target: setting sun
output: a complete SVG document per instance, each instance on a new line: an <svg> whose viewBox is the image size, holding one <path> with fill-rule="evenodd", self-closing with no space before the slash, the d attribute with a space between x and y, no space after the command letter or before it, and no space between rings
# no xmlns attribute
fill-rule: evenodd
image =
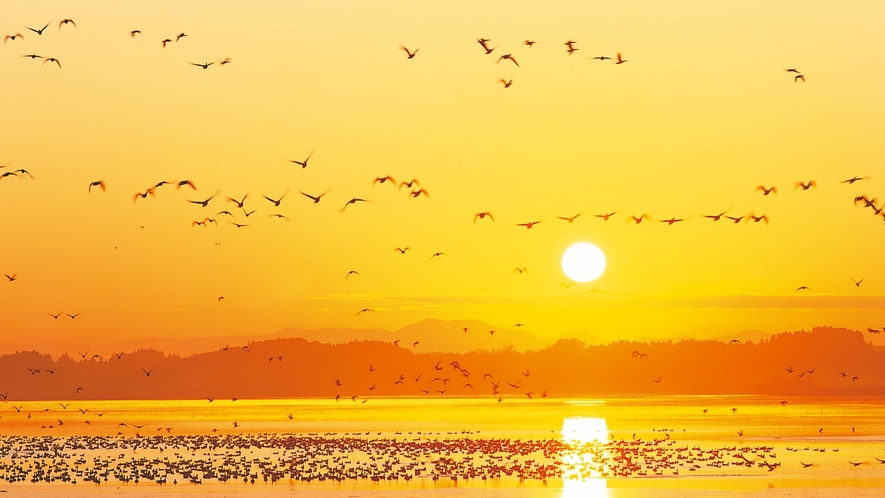
<svg viewBox="0 0 885 498"><path fill-rule="evenodd" d="M595 280L601 276L606 266L606 258L602 251L596 246L590 243L582 242L573 245L567 249L562 258L562 268L565 274L571 279L578 282L587 282Z"/></svg>

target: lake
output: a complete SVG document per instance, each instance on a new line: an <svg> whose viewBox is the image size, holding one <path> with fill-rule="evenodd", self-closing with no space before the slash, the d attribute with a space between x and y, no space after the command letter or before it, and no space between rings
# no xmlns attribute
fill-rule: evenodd
<svg viewBox="0 0 885 498"><path fill-rule="evenodd" d="M106 493L142 496L181 494L358 497L407 496L607 497L694 496L882 496L885 490L885 440L885 400L878 398L777 398L750 396L650 396L595 399L476 397L299 399L143 401L43 401L4 403L0 408L0 490L23 496L49 496L59 493Z"/></svg>

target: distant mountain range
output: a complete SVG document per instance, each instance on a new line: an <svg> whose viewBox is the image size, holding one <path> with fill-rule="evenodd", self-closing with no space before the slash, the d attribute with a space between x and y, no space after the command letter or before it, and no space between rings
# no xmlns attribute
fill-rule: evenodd
<svg viewBox="0 0 885 498"><path fill-rule="evenodd" d="M340 397L348 402L382 396L478 395L497 398L629 394L760 394L784 396L809 395L885 395L885 348L866 342L862 332L843 329L817 328L810 332L783 333L757 343L728 344L718 341L615 342L607 345L589 346L575 339L562 339L543 349L519 351L515 348L466 352L425 352L404 342L410 337L404 332L398 346L387 340L360 341L332 344L297 338L279 338L226 347L184 358L146 349L107 358L76 358L66 355L56 359L45 353L23 352L0 356L0 393L10 401L46 399L166 399L304 397Z"/></svg>
<svg viewBox="0 0 885 498"><path fill-rule="evenodd" d="M218 350L226 346L236 346L261 341L285 338L298 338L328 344L340 344L356 341L398 342L400 346L407 346L418 353L436 352L443 353L466 353L472 351L511 349L521 352L544 349L560 339L575 338L588 345L603 345L608 343L587 330L575 330L556 337L542 337L533 333L526 327L497 328L479 320L445 320L428 319L392 331L381 329L348 329L328 328L311 330L288 328L269 334L186 338L153 337L99 344L92 341L57 343L40 350L57 358L65 354L76 358L78 353L87 351L108 358L113 352L128 352L146 349L153 349L164 353L183 357ZM727 343L735 339L743 342L758 342L772 338L772 333L756 330L748 330L738 334L721 336L710 339ZM33 350L33 346L26 343L0 344L0 353ZM866 334L866 339L877 345L885 345L885 337ZM695 340L696 338L685 335L666 339L673 341ZM655 342L663 339L643 338L637 340L644 342Z"/></svg>

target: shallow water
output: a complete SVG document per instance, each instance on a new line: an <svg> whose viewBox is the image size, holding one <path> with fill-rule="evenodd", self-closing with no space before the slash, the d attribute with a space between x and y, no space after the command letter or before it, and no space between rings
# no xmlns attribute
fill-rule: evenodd
<svg viewBox="0 0 885 498"><path fill-rule="evenodd" d="M283 476L275 482L205 479L195 485L173 472L164 486L148 480L121 482L112 475L100 486L80 479L76 485L58 482L8 482L0 477L0 488L21 495L49 496L58 493L116 493L138 496L181 494L367 497L390 496L628 497L665 496L885 496L885 456L885 399L857 399L807 398L786 400L763 397L657 397L581 399L473 398L371 398L366 401L314 399L283 400L77 401L7 403L0 406L0 435L6 448L18 443L15 459L18 465L46 464L54 455L26 451L36 440L62 446L82 439L116 445L106 449L66 449L56 458L71 466L78 458L80 471L93 465L94 458L119 464L170 459L184 462L211 461L218 465L232 455L251 463L255 475L261 461L277 461L279 469L292 469L291 458L298 456L312 469L331 465L322 459L339 458L338 468L363 469L342 481L302 481ZM556 454L520 454L519 445L497 454L503 467L519 468L511 475L487 473L497 465L476 449L500 440L530 444L552 444ZM415 477L409 480L364 479L380 464L398 461L397 468ZM448 461L476 470L475 478L453 480ZM336 447L333 457L310 453L317 447ZM301 450L276 446L284 437L299 443ZM474 442L473 451L457 449L466 439ZM4 465L12 463L12 452L0 458ZM425 469L419 477L408 464ZM215 441L200 448L195 441ZM244 440L268 442L242 444ZM216 443L232 443L230 449Z"/></svg>

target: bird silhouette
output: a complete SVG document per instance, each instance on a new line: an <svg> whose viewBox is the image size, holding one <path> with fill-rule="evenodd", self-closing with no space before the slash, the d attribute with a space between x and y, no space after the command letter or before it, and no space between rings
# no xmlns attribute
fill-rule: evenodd
<svg viewBox="0 0 885 498"><path fill-rule="evenodd" d="M516 226L520 226L525 227L530 230L534 225L538 224L543 220L538 220L540 221L536 221L523 223L516 224Z"/></svg>
<svg viewBox="0 0 885 498"><path fill-rule="evenodd" d="M214 64L214 62L208 62L206 63L190 63L190 65L191 65L205 69Z"/></svg>
<svg viewBox="0 0 885 498"><path fill-rule="evenodd" d="M4 275L8 280L10 282L16 281L17 279L17 274L11 274L13 275L5 274Z"/></svg>
<svg viewBox="0 0 885 498"><path fill-rule="evenodd" d="M28 27L28 29L34 32L38 35L42 35L44 31L49 25L51 23L47 23L43 28L39 29L40 30L34 28Z"/></svg>
<svg viewBox="0 0 885 498"><path fill-rule="evenodd" d="M797 190L801 188L803 190L808 190L812 187L816 187L817 186L815 181L811 180L806 183L801 181L796 183L795 187Z"/></svg>
<svg viewBox="0 0 885 498"><path fill-rule="evenodd" d="M77 27L76 23L71 19L63 19L63 20L59 22L59 30L60 30L62 26L67 24L71 24L75 27Z"/></svg>
<svg viewBox="0 0 885 498"><path fill-rule="evenodd" d="M556 216L556 218L566 221L569 223L573 223L577 217L584 213L582 212L577 214L570 217L568 217Z"/></svg>
<svg viewBox="0 0 885 498"><path fill-rule="evenodd" d="M208 203L219 193L217 191L216 194L214 194L208 198L204 200L196 201L198 200L187 200L187 202L194 204L199 205L202 207L207 207Z"/></svg>
<svg viewBox="0 0 885 498"><path fill-rule="evenodd" d="M20 33L16 33L11 35L6 35L4 38L4 44L10 39L14 41L19 38L24 39L24 35Z"/></svg>
<svg viewBox="0 0 885 498"><path fill-rule="evenodd" d="M762 185L758 185L760 186L757 186L756 191L763 191L763 195L767 196L768 195L772 193L777 194L777 188L774 186L767 188Z"/></svg>
<svg viewBox="0 0 885 498"><path fill-rule="evenodd" d="M490 40L488 39L482 38L478 38L477 41L482 47L485 51L486 55L491 54L494 49L495 48L489 48L487 44Z"/></svg>
<svg viewBox="0 0 885 498"><path fill-rule="evenodd" d="M328 193L330 189L317 196L313 196L302 191L300 191L301 194L310 199L315 203L319 203L323 196L327 194Z"/></svg>
<svg viewBox="0 0 885 498"><path fill-rule="evenodd" d="M409 59L413 59L417 53L420 48L413 50L415 51L410 51L409 49L402 45L399 47L407 53L407 58Z"/></svg>
<svg viewBox="0 0 885 498"><path fill-rule="evenodd" d="M861 283L865 280L865 277L860 279L861 280L854 280L853 277L850 277L851 281L855 284L856 287L860 287Z"/></svg>
<svg viewBox="0 0 885 498"><path fill-rule="evenodd" d="M355 204L358 202L369 202L368 200L360 198L352 198L341 208L340 212L343 213L346 208L350 205Z"/></svg>
<svg viewBox="0 0 885 498"><path fill-rule="evenodd" d="M505 80L502 78L503 79L499 79L499 83L502 83L504 86L504 88L508 88L513 84L513 80L512 78L509 80Z"/></svg>
<svg viewBox="0 0 885 498"><path fill-rule="evenodd" d="M261 196L263 197L270 202L274 204L275 207L279 207L279 206L281 202L286 196L288 194L289 190L287 189L282 196L278 199L273 199L267 196L263 195Z"/></svg>
<svg viewBox="0 0 885 498"><path fill-rule="evenodd" d="M840 183L845 183L852 184L858 181L869 179L871 177L859 177L855 176L851 178L843 181Z"/></svg>
<svg viewBox="0 0 885 498"><path fill-rule="evenodd" d="M140 367L141 369L147 377L151 377L150 376L155 367L153 367L150 369L149 370L144 368L145 367Z"/></svg>
<svg viewBox="0 0 885 498"><path fill-rule="evenodd" d="M475 225L478 219L483 219L487 217L492 221L495 221L493 215L489 212L483 212L479 213L476 213L473 221Z"/></svg>
<svg viewBox="0 0 885 498"><path fill-rule="evenodd" d="M502 60L509 60L513 62L518 68L520 66L519 65L515 58L513 58L511 54L505 54L501 56L500 56L496 63L498 63Z"/></svg>
<svg viewBox="0 0 885 498"><path fill-rule="evenodd" d="M523 42L523 45L527 46L531 49L536 42L532 40L528 39Z"/></svg>
<svg viewBox="0 0 885 498"><path fill-rule="evenodd" d="M245 194L241 200L238 200L234 198L230 197L226 197L226 200L234 203L238 206L237 207L242 209L244 206L244 202L247 197L248 197L248 193L246 194Z"/></svg>
<svg viewBox="0 0 885 498"><path fill-rule="evenodd" d="M396 181L392 176L388 175L389 176L381 177L376 177L374 181L373 182L373 188L375 184L379 183L383 184L389 181L392 185L396 186Z"/></svg>
<svg viewBox="0 0 885 498"><path fill-rule="evenodd" d="M397 247L398 248L394 248L394 251L404 255L406 251L410 251L410 247L406 246L408 247L401 248Z"/></svg>
<svg viewBox="0 0 885 498"><path fill-rule="evenodd" d="M629 61L622 58L622 54L619 52L618 51L616 58L617 56L616 64L622 64Z"/></svg>
<svg viewBox="0 0 885 498"><path fill-rule="evenodd" d="M307 168L309 159L310 159L315 151L314 149L303 161L292 160L288 160L293 163L300 165L303 169Z"/></svg>
<svg viewBox="0 0 885 498"><path fill-rule="evenodd" d="M177 35L175 40L176 42L180 40L182 38L187 36L184 32L181 33Z"/></svg>

